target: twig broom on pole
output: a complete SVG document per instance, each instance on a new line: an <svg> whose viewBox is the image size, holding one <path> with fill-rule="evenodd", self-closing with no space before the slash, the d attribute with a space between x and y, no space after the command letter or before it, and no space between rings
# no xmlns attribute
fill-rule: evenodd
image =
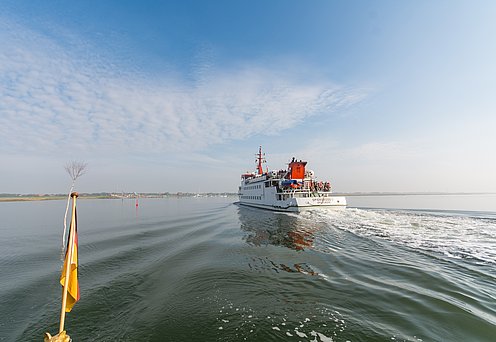
<svg viewBox="0 0 496 342"><path fill-rule="evenodd" d="M78 192L72 192L77 178L83 175L87 164L78 162L73 162L64 167L71 177L72 183L68 199L64 220L63 244L64 244L66 232L66 218L71 197L72 199L72 213L67 246L60 282L63 287L62 296L62 304L60 318L59 333L52 337L49 333L45 333L45 342L66 342L70 341L70 337L66 333L64 329L65 317L65 312L70 312L75 303L79 300L79 285L77 276L78 260L77 216L76 211L76 201L78 196Z"/></svg>

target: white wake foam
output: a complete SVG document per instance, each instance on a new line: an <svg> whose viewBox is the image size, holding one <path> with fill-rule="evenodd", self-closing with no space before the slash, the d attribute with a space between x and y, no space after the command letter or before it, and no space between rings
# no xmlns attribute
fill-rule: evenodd
<svg viewBox="0 0 496 342"><path fill-rule="evenodd" d="M300 213L302 217L314 220L323 221L335 228L351 232L359 236L384 238L395 243L402 244L414 248L442 253L450 258L469 258L486 263L496 263L496 220L488 218L472 217L450 214L441 214L409 211L387 210L368 210L348 208L349 209L336 211L330 210L314 210Z"/></svg>

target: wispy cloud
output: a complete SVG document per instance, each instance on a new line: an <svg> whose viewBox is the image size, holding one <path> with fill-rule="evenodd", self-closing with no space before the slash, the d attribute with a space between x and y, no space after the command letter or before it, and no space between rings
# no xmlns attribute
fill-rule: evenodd
<svg viewBox="0 0 496 342"><path fill-rule="evenodd" d="M125 152L198 150L212 144L244 139L258 133L275 134L295 126L312 116L335 111L360 101L364 96L364 92L321 81L301 81L294 75L257 66L246 65L230 71L212 66L211 57L201 71L197 82L170 77L159 80L147 80L146 75L119 71L97 58L97 54L79 54L86 45L73 37L64 43L0 18L0 39L2 46L0 53L0 152L33 153L72 150L91 153L114 153Z"/></svg>

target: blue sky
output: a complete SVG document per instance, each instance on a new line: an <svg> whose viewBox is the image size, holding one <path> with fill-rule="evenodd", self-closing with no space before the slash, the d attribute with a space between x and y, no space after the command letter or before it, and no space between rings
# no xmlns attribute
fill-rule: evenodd
<svg viewBox="0 0 496 342"><path fill-rule="evenodd" d="M293 156L307 160L319 179L330 179L336 191L407 191L496 192L496 154L496 43L496 3L489 1L169 1L3 1L0 5L0 192L33 193L65 192L71 182L62 167L70 160L84 160L89 164L88 173L77 182L81 192L114 191L236 191L240 173L254 168L254 154L262 144L270 169L281 169Z"/></svg>

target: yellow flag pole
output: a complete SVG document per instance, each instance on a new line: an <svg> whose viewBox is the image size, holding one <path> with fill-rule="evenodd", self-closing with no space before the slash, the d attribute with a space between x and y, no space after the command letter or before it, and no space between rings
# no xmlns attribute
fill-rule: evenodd
<svg viewBox="0 0 496 342"><path fill-rule="evenodd" d="M78 192L72 192L71 196L73 200L72 211L72 217L70 227L67 256L66 261L65 278L63 291L62 296L62 304L60 320L59 333L64 330L65 316L66 310L65 312L66 307L68 291L68 287L71 265L73 250L74 241L75 235L75 226L76 224L75 219L76 199L78 196Z"/></svg>

